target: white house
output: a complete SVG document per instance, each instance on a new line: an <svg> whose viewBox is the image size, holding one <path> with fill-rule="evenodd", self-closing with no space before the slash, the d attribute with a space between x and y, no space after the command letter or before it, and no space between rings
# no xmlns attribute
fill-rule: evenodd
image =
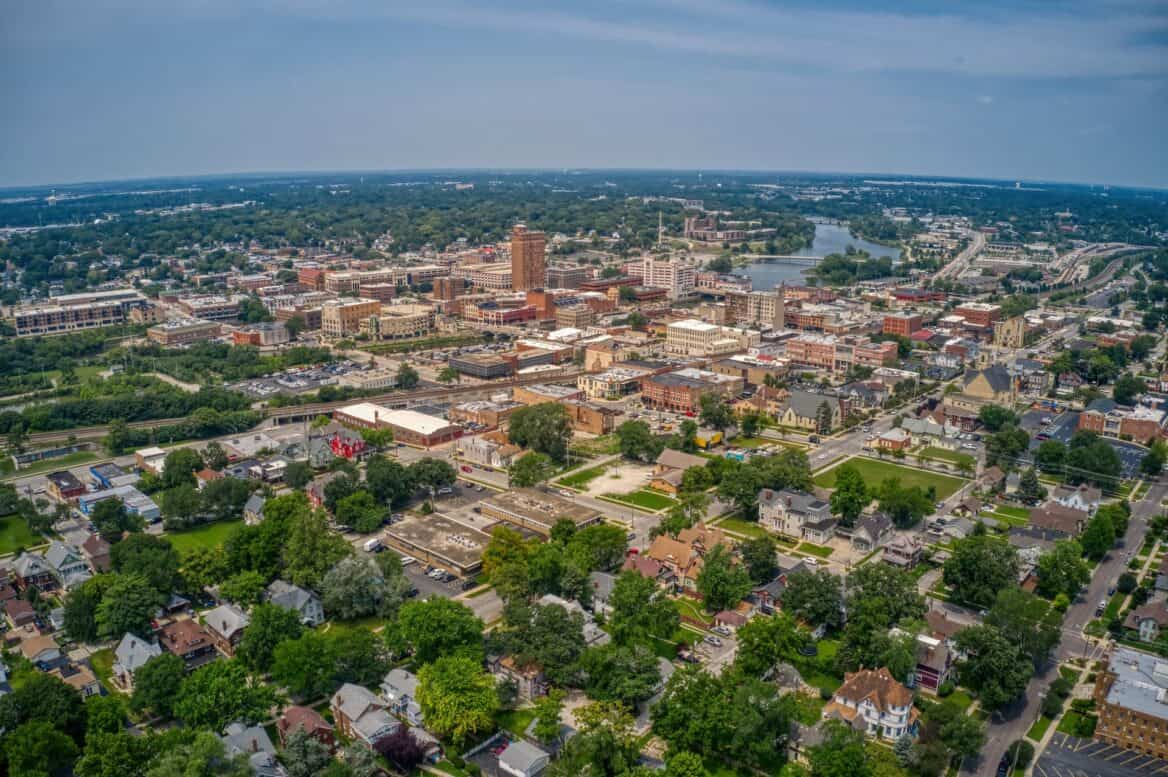
<svg viewBox="0 0 1168 777"><path fill-rule="evenodd" d="M324 622L325 618L321 601L316 594L282 580L276 580L268 586L266 595L269 602L281 607L297 611L300 615L302 623L310 627L315 627Z"/></svg>
<svg viewBox="0 0 1168 777"><path fill-rule="evenodd" d="M758 496L760 525L774 532L797 539L803 539L815 543L822 543L833 538L837 522L831 514L830 504L810 493L788 489L776 492L770 489L762 489Z"/></svg>
<svg viewBox="0 0 1168 777"><path fill-rule="evenodd" d="M914 735L918 722L918 712L913 706L912 692L905 686L893 678L887 668L882 667L877 670L863 669L857 672L845 674L845 680L824 708L823 715L825 719L840 719L872 736L895 740L907 734Z"/></svg>

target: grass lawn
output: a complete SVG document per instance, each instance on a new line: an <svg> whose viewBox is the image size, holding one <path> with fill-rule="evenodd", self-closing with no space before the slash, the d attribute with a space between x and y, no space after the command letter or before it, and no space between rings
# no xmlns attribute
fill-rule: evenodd
<svg viewBox="0 0 1168 777"><path fill-rule="evenodd" d="M91 451L79 451L72 453L38 462L21 469L11 472L8 478L22 477L41 472L50 472L65 469L99 459L98 454Z"/></svg>
<svg viewBox="0 0 1168 777"><path fill-rule="evenodd" d="M6 554L15 553L18 548L25 548L43 543L44 539L31 531L24 519L16 515L13 515L0 519L0 554Z"/></svg>
<svg viewBox="0 0 1168 777"><path fill-rule="evenodd" d="M959 465L964 461L971 465L976 464L976 459L972 456L968 454L936 447L925 447L919 454L921 458L937 460Z"/></svg>
<svg viewBox="0 0 1168 777"><path fill-rule="evenodd" d="M572 447L573 456L578 452L586 456L593 457L620 453L620 442L614 433L587 440L577 441Z"/></svg>
<svg viewBox="0 0 1168 777"><path fill-rule="evenodd" d="M983 513L982 515L992 518L1005 524L1009 527L1021 527L1027 525L1028 521L1027 517L1021 517L1008 513L1001 512L1000 510L993 510L995 511Z"/></svg>
<svg viewBox="0 0 1168 777"><path fill-rule="evenodd" d="M1083 717L1080 713L1068 709L1063 715L1058 724L1056 730L1059 732L1077 736L1078 727Z"/></svg>
<svg viewBox="0 0 1168 777"><path fill-rule="evenodd" d="M993 510L996 513L1028 521L1031 513L1030 509L1005 505L996 505Z"/></svg>
<svg viewBox="0 0 1168 777"><path fill-rule="evenodd" d="M175 532L170 532L165 535L176 549L181 553L201 547L213 548L222 545L229 534L237 527L243 525L243 519L232 521L224 521L207 524L190 530Z"/></svg>
<svg viewBox="0 0 1168 777"><path fill-rule="evenodd" d="M442 760L434 764L434 768L453 777L468 777L469 773L464 770L457 767L448 760Z"/></svg>
<svg viewBox="0 0 1168 777"><path fill-rule="evenodd" d="M839 466L850 466L857 470L869 485L878 485L888 478L898 478L904 487L919 486L926 489L934 485L938 499L946 499L958 490L965 481L961 478L929 472L879 460L856 457ZM820 487L833 488L839 465L815 477L813 482Z"/></svg>
<svg viewBox="0 0 1168 777"><path fill-rule="evenodd" d="M1040 741L1052 722L1051 718L1044 716L1040 716L1027 733L1026 737L1036 742Z"/></svg>
<svg viewBox="0 0 1168 777"><path fill-rule="evenodd" d="M1061 666L1059 670L1060 675L1065 679L1073 683L1077 682L1081 674L1081 670L1067 666Z"/></svg>
<svg viewBox="0 0 1168 777"><path fill-rule="evenodd" d="M821 546L806 542L802 542L795 550L810 554L822 558L827 558L835 551L831 547Z"/></svg>
<svg viewBox="0 0 1168 777"><path fill-rule="evenodd" d="M90 655L89 661L95 675L104 687L111 693L115 693L115 687L112 683L112 666L116 659L112 649L107 648L102 650L97 651Z"/></svg>
<svg viewBox="0 0 1168 777"><path fill-rule="evenodd" d="M700 605L684 597L680 597L673 600L676 608L681 616L685 616L698 621L708 626L713 623L713 617L704 613Z"/></svg>
<svg viewBox="0 0 1168 777"><path fill-rule="evenodd" d="M517 735L522 736L527 727L535 718L535 709L520 709L518 710L511 710L501 711L496 714L495 719L498 726L511 732Z"/></svg>
<svg viewBox="0 0 1168 777"><path fill-rule="evenodd" d="M631 505L655 512L675 506L679 503L669 496L645 490L639 490L626 494L605 494L602 498Z"/></svg>
<svg viewBox="0 0 1168 777"><path fill-rule="evenodd" d="M825 702L818 698L808 694L799 693L795 695L795 716L797 720L805 725L812 726L819 722L822 717L822 712Z"/></svg>
<svg viewBox="0 0 1168 777"><path fill-rule="evenodd" d="M956 704L963 710L969 709L973 701L972 697L966 692L961 690L956 690L943 700L944 702Z"/></svg>
<svg viewBox="0 0 1168 777"><path fill-rule="evenodd" d="M608 470L607 466L600 466L577 471L554 482L558 485L566 486L570 488L580 488L595 479L603 475Z"/></svg>
<svg viewBox="0 0 1168 777"><path fill-rule="evenodd" d="M1152 484L1144 480L1138 487L1132 498L1134 500L1138 500L1144 498L1150 490Z"/></svg>
<svg viewBox="0 0 1168 777"><path fill-rule="evenodd" d="M1104 612L1102 620L1104 624L1110 623L1118 614L1123 602L1127 595L1121 592L1117 591L1111 598Z"/></svg>
<svg viewBox="0 0 1168 777"><path fill-rule="evenodd" d="M717 527L735 533L740 534L749 538L756 538L764 536L768 533L755 523L732 517L727 517L716 523Z"/></svg>
<svg viewBox="0 0 1168 777"><path fill-rule="evenodd" d="M770 443L773 441L758 437L737 437L727 443L731 447L751 449L761 447Z"/></svg>

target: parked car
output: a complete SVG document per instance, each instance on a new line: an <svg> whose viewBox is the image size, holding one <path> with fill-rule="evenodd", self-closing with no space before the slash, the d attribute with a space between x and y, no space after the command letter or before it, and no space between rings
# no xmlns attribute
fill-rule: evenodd
<svg viewBox="0 0 1168 777"><path fill-rule="evenodd" d="M731 636L731 631L726 627L721 625L717 625L713 627L710 630L723 636Z"/></svg>
<svg viewBox="0 0 1168 777"><path fill-rule="evenodd" d="M713 636L706 636L703 641L708 644L719 647L723 645L722 640L717 637Z"/></svg>

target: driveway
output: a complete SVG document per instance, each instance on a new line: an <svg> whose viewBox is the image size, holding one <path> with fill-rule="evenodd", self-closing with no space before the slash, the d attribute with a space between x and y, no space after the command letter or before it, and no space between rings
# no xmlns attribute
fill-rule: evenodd
<svg viewBox="0 0 1168 777"><path fill-rule="evenodd" d="M1143 775L1163 774L1168 771L1168 761L1142 755L1130 750L1122 749L1090 739L1084 739L1056 732L1044 752L1034 766L1033 774L1039 777L1137 777Z"/></svg>

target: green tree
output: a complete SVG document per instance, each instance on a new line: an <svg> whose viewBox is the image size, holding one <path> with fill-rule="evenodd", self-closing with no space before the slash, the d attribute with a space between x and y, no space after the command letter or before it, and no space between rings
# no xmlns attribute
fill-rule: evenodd
<svg viewBox="0 0 1168 777"><path fill-rule="evenodd" d="M335 514L338 524L351 526L355 532L366 534L376 531L382 524L386 517L386 511L384 507L376 502L372 494L364 490L360 490L338 501Z"/></svg>
<svg viewBox="0 0 1168 777"><path fill-rule="evenodd" d="M834 416L831 405L826 401L821 402L816 411L815 417L816 421L816 431L821 434L830 432L834 424Z"/></svg>
<svg viewBox="0 0 1168 777"><path fill-rule="evenodd" d="M808 643L809 635L800 629L791 615L784 612L770 617L756 617L747 622L737 633L738 650L735 660L735 668L746 676L760 677L782 660L794 657L799 649Z"/></svg>
<svg viewBox="0 0 1168 777"><path fill-rule="evenodd" d="M320 586L323 607L329 616L341 620L349 620L376 614L389 617L396 613L412 586L401 572L391 577L386 576L374 561L368 558L349 556L340 560L324 577Z"/></svg>
<svg viewBox="0 0 1168 777"><path fill-rule="evenodd" d="M143 523L140 517L130 515L125 508L124 504L119 498L108 498L99 502L93 507L90 517L102 538L111 543L116 543L122 539L123 533L141 531L143 527Z"/></svg>
<svg viewBox="0 0 1168 777"><path fill-rule="evenodd" d="M723 545L717 545L706 553L696 583L698 591L702 594L706 607L713 612L732 608L751 591L751 578L743 566L736 564L729 552Z"/></svg>
<svg viewBox="0 0 1168 777"><path fill-rule="evenodd" d="M123 575L141 575L158 593L167 594L181 588L180 557L168 539L147 534L135 534L111 547L111 563L113 570Z"/></svg>
<svg viewBox="0 0 1168 777"><path fill-rule="evenodd" d="M1089 482L1102 488L1108 488L1118 484L1122 470L1122 463L1117 452L1108 442L1099 438L1094 433L1079 431L1072 437L1066 460L1066 478L1072 484Z"/></svg>
<svg viewBox="0 0 1168 777"><path fill-rule="evenodd" d="M703 425L721 431L732 425L734 421L734 415L732 410L724 397L715 393L709 392L701 395L699 399L699 419Z"/></svg>
<svg viewBox="0 0 1168 777"><path fill-rule="evenodd" d="M985 623L998 629L1009 642L1020 647L1029 657L1036 668L1042 666L1059 642L1061 622L1061 614L1053 610L1041 599L1033 594L1016 587L1000 590L985 619Z"/></svg>
<svg viewBox="0 0 1168 777"><path fill-rule="evenodd" d="M313 469L307 462L295 461L291 461L285 469L284 480L286 485L295 491L299 491L305 488L312 479L313 475Z"/></svg>
<svg viewBox="0 0 1168 777"><path fill-rule="evenodd" d="M268 581L260 573L252 571L242 571L232 576L223 582L220 587L220 597L245 607L261 602Z"/></svg>
<svg viewBox="0 0 1168 777"><path fill-rule="evenodd" d="M788 577L782 600L783 611L789 613L813 626L825 625L831 627L838 627L842 621L843 597L840 578L824 570L796 572Z"/></svg>
<svg viewBox="0 0 1168 777"><path fill-rule="evenodd" d="M457 472L449 462L431 457L425 457L411 464L408 471L411 482L417 487L436 490L443 487L453 486L457 478Z"/></svg>
<svg viewBox="0 0 1168 777"><path fill-rule="evenodd" d="M978 419L989 432L995 433L1007 426L1017 425L1019 419L1017 415L1010 409L997 405L990 404L982 407L978 415Z"/></svg>
<svg viewBox="0 0 1168 777"><path fill-rule="evenodd" d="M483 624L467 606L441 597L428 600L407 602L401 609L396 625L405 644L413 649L417 661L423 664L431 663L444 656L459 655L481 657Z"/></svg>
<svg viewBox="0 0 1168 777"><path fill-rule="evenodd" d="M336 687L332 641L328 636L315 631L305 631L298 638L281 641L274 647L270 670L272 677L278 684L286 688L292 695L301 699L312 699L332 692Z"/></svg>
<svg viewBox="0 0 1168 777"><path fill-rule="evenodd" d="M1147 392L1148 386L1143 380L1128 373L1125 373L1116 379L1113 388L1113 398L1116 403L1123 405L1133 405L1138 397Z"/></svg>
<svg viewBox="0 0 1168 777"><path fill-rule="evenodd" d="M406 504L416 489L416 485L411 477L409 470L396 461L379 455L369 458L366 467L366 486L377 500L392 507L400 507Z"/></svg>
<svg viewBox="0 0 1168 777"><path fill-rule="evenodd" d="M65 602L64 623L65 629L70 638L79 642L94 642L98 636L96 617L97 609L104 595L104 591L113 580L109 575L100 575L84 582L70 593Z"/></svg>
<svg viewBox="0 0 1168 777"><path fill-rule="evenodd" d="M865 507L871 502L872 497L862 476L856 468L849 464L844 464L837 468L834 489L830 498L830 504L832 513L838 516L842 525L849 527L853 526Z"/></svg>
<svg viewBox="0 0 1168 777"><path fill-rule="evenodd" d="M839 721L827 721L823 726L823 739L822 743L809 749L808 754L812 777L871 777L871 770L864 746L864 735Z"/></svg>
<svg viewBox="0 0 1168 777"><path fill-rule="evenodd" d="M280 758L289 777L319 777L333 761L333 758L327 746L317 738L299 727L289 733L284 743Z"/></svg>
<svg viewBox="0 0 1168 777"><path fill-rule="evenodd" d="M664 448L664 443L652 434L648 425L641 421L630 420L622 423L616 428L615 433L619 442L621 454L628 458L647 462L655 460Z"/></svg>
<svg viewBox="0 0 1168 777"><path fill-rule="evenodd" d="M847 578L847 600L849 612L856 609L862 601L877 601L891 624L923 618L926 610L923 598L918 592L915 578L911 574L884 564L868 564L851 571Z"/></svg>
<svg viewBox="0 0 1168 777"><path fill-rule="evenodd" d="M30 721L7 733L3 739L3 748L9 774L13 777L46 777L70 766L78 755L78 748L69 737L55 728L52 723L45 721Z"/></svg>
<svg viewBox="0 0 1168 777"><path fill-rule="evenodd" d="M1021 473L1017 495L1020 500L1028 504L1035 504L1046 498L1047 490L1039 481L1034 468L1027 468Z"/></svg>
<svg viewBox="0 0 1168 777"><path fill-rule="evenodd" d="M654 581L630 570L618 574L608 601L611 611L608 627L615 643L624 645L642 642L655 638L664 639L672 635L679 623L679 614L672 602L664 596Z"/></svg>
<svg viewBox="0 0 1168 777"><path fill-rule="evenodd" d="M251 724L267 719L276 700L274 692L268 685L251 681L243 664L234 660L212 662L197 669L184 679L174 703L174 714L190 726L205 726L219 731L229 723L237 720Z"/></svg>
<svg viewBox="0 0 1168 777"><path fill-rule="evenodd" d="M103 733L118 733L124 729L126 720L125 705L121 697L96 695L85 698L86 738Z"/></svg>
<svg viewBox="0 0 1168 777"><path fill-rule="evenodd" d="M989 536L971 536L956 543L949 560L945 562L943 576L945 584L952 587L957 600L978 606L987 607L993 603L998 591L1004 588L1016 585L1019 566L1017 554L1013 547Z"/></svg>
<svg viewBox="0 0 1168 777"><path fill-rule="evenodd" d="M630 708L653 695L660 681L660 672L656 655L643 645L625 646L609 644L590 648L581 655L580 666L585 678L584 689L588 697L595 700L619 702Z"/></svg>
<svg viewBox="0 0 1168 777"><path fill-rule="evenodd" d="M756 585L768 582L773 578L776 568L776 542L769 534L742 542L739 547L739 554L749 573L751 579Z"/></svg>
<svg viewBox="0 0 1168 777"><path fill-rule="evenodd" d="M514 461L509 469L509 482L511 487L532 487L540 485L554 476L556 471L552 461L547 455L532 451Z"/></svg>
<svg viewBox="0 0 1168 777"><path fill-rule="evenodd" d="M996 465L1007 471L1015 468L1018 460L1027 450L1029 443L1029 435L1023 430L1011 425L1007 425L997 432L989 436L985 442L985 463L987 467Z"/></svg>
<svg viewBox="0 0 1168 777"><path fill-rule="evenodd" d="M451 367L447 366L438 371L437 380L442 383L448 384L459 380L459 373Z"/></svg>
<svg viewBox="0 0 1168 777"><path fill-rule="evenodd" d="M417 699L426 720L427 728L443 739L449 738L458 743L465 743L473 735L491 727L499 703L493 678L484 671L479 660L461 655L447 655L424 665L418 672Z"/></svg>
<svg viewBox="0 0 1168 777"><path fill-rule="evenodd" d="M229 458L226 452L220 443L216 441L212 441L205 446L201 453L201 457L206 468L217 471L221 470L228 466L229 462Z"/></svg>
<svg viewBox="0 0 1168 777"><path fill-rule="evenodd" d="M151 658L134 674L134 690L131 700L131 708L140 712L149 710L162 717L170 717L173 713L173 706L185 675L185 665L181 658L169 652L164 652L159 655Z"/></svg>
<svg viewBox="0 0 1168 777"><path fill-rule="evenodd" d="M508 434L514 444L546 455L557 462L565 462L567 455L569 442L572 435L571 425L566 408L560 404L548 402L533 405L518 409L511 416Z"/></svg>
<svg viewBox="0 0 1168 777"><path fill-rule="evenodd" d="M419 382L419 376L416 370L412 366L403 361L399 367L396 376L397 387L404 390L410 390L416 388Z"/></svg>
<svg viewBox="0 0 1168 777"><path fill-rule="evenodd" d="M127 632L143 637L150 634L151 619L159 606L166 600L144 577L138 574L117 575L106 589L95 611L95 619L99 636L108 639L117 639Z"/></svg>
<svg viewBox="0 0 1168 777"><path fill-rule="evenodd" d="M957 648L968 657L957 665L961 682L977 692L983 708L992 711L999 709L1020 696L1024 692L1032 673L1033 665L1020 646L1010 642L997 627L986 625L975 625L958 632L955 639Z"/></svg>
<svg viewBox="0 0 1168 777"><path fill-rule="evenodd" d="M1052 598L1062 593L1071 598L1075 597L1081 588L1090 578L1090 570L1082 558L1083 552L1081 545L1075 540L1057 541L1051 550L1041 555L1037 562L1037 590L1043 595Z"/></svg>
<svg viewBox="0 0 1168 777"><path fill-rule="evenodd" d="M159 501L159 507L164 519L164 526L171 530L188 528L196 523L202 515L203 504L199 493L193 485L185 483L162 492Z"/></svg>
<svg viewBox="0 0 1168 777"><path fill-rule="evenodd" d="M167 490L176 488L184 485L195 486L194 472L204 468L203 459L197 451L191 448L179 448L168 453L164 461L164 469L160 477L162 488Z"/></svg>
<svg viewBox="0 0 1168 777"><path fill-rule="evenodd" d="M1092 560L1101 560L1115 544L1116 534L1110 514L1106 511L1098 512L1088 522L1080 538L1080 543L1086 556Z"/></svg>
<svg viewBox="0 0 1168 777"><path fill-rule="evenodd" d="M915 526L932 511L934 502L925 491L918 486L902 487L899 478L892 477L884 480L877 493L880 509L887 514L898 528L905 529Z"/></svg>
<svg viewBox="0 0 1168 777"><path fill-rule="evenodd" d="M287 640L297 639L304 630L296 611L268 603L257 604L251 613L249 624L237 648L235 657L252 671L261 672L267 671L271 666L275 649L281 643Z"/></svg>
<svg viewBox="0 0 1168 777"><path fill-rule="evenodd" d="M1164 470L1166 465L1168 465L1168 446L1163 441L1159 440L1152 444L1147 453L1142 457L1140 467L1141 473L1150 478L1157 478Z"/></svg>
<svg viewBox="0 0 1168 777"><path fill-rule="evenodd" d="M184 741L176 741L159 748L157 756L153 758L144 777L174 777L189 775L199 775L203 777L247 777L252 773L246 757L243 753L231 758L226 755L224 744L212 732L200 731Z"/></svg>
<svg viewBox="0 0 1168 777"><path fill-rule="evenodd" d="M291 583L311 587L317 586L326 572L339 560L352 552L352 548L343 539L329 528L326 516L322 511L303 510L294 514L288 522L287 539L283 546L284 574ZM266 524L271 518L265 505Z"/></svg>
<svg viewBox="0 0 1168 777"><path fill-rule="evenodd" d="M1061 472L1066 460L1067 450L1064 444L1056 440L1046 440L1041 442L1035 453L1035 460L1041 470L1045 472Z"/></svg>
<svg viewBox="0 0 1168 777"><path fill-rule="evenodd" d="M536 700L534 704L536 722L533 733L536 738L547 745L559 739L562 724L561 715L566 694L563 690L554 687L544 696Z"/></svg>

